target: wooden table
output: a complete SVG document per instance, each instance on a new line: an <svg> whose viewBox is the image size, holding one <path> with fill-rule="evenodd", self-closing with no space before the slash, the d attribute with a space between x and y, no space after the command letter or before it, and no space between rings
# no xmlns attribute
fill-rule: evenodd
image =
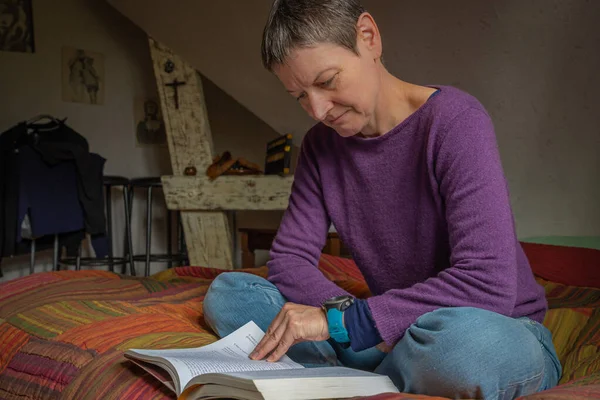
<svg viewBox="0 0 600 400"><path fill-rule="evenodd" d="M255 250L270 250L273 241L277 232L277 229L266 229L240 228L239 231L241 236L242 268L250 268L255 266ZM342 245L337 233L335 232L329 232L326 243L322 253L330 254L336 256L341 256L342 249Z"/></svg>

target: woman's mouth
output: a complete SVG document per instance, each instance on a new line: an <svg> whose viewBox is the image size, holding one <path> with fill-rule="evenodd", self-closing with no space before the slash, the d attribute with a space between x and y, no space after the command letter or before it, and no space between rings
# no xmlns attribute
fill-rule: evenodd
<svg viewBox="0 0 600 400"><path fill-rule="evenodd" d="M339 122L339 121L348 111L348 110L344 112L330 121L331 124L333 124L337 122Z"/></svg>

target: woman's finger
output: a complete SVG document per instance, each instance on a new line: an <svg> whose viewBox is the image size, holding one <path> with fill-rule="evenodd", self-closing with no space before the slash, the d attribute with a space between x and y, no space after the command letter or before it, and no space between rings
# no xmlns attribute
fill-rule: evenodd
<svg viewBox="0 0 600 400"><path fill-rule="evenodd" d="M287 318L285 312L282 317L278 322L277 326L275 326L275 321L274 321L261 341L256 347L250 357L255 360L261 360L274 349L277 347L281 338L284 334L287 326Z"/></svg>
<svg viewBox="0 0 600 400"><path fill-rule="evenodd" d="M267 359L268 362L275 362L279 360L282 356L286 354L290 347L295 344L296 341L294 337L294 333L292 329L288 327L288 329L286 329L277 346L269 356Z"/></svg>
<svg viewBox="0 0 600 400"><path fill-rule="evenodd" d="M261 359L269 353L262 350L266 344L272 340L271 337L273 334L280 326L285 319L289 311L293 309L296 305L290 302L285 303L280 311L273 320L267 330L265 334L252 353L251 352L250 358L255 359ZM259 358L255 357L260 353L262 356Z"/></svg>
<svg viewBox="0 0 600 400"><path fill-rule="evenodd" d="M250 358L257 359L256 356L259 353L264 353L261 351L262 347L271 339L269 339L273 332L278 328L286 313L286 308L283 308L276 316L271 323L268 328L265 334L261 340L250 355Z"/></svg>

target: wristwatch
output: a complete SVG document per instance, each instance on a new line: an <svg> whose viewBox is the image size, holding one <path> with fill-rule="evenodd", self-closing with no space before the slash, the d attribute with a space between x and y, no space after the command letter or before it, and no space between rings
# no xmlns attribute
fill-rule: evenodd
<svg viewBox="0 0 600 400"><path fill-rule="evenodd" d="M348 332L344 326L343 321L343 317L344 311L354 303L354 298L348 295L344 295L331 298L325 301L322 306L326 313L330 337L339 343L346 343L350 342Z"/></svg>

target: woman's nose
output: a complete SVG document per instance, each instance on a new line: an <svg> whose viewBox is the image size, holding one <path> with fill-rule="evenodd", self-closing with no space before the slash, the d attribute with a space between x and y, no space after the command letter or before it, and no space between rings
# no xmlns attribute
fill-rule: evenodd
<svg viewBox="0 0 600 400"><path fill-rule="evenodd" d="M319 121L324 121L326 118L329 112L333 107L333 103L323 96L318 95L311 95L309 98L309 109L308 111L311 117Z"/></svg>

